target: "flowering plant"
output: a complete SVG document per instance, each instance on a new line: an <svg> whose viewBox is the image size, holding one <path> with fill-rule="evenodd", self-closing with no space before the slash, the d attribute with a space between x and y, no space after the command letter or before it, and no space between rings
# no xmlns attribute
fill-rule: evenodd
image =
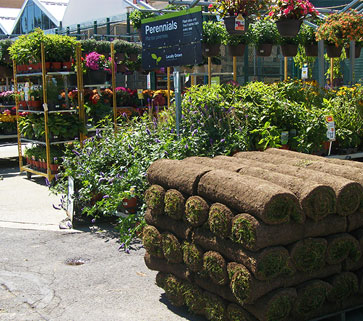
<svg viewBox="0 0 363 321"><path fill-rule="evenodd" d="M349 12L336 13L329 15L325 21L318 29L316 33L316 40L325 40L328 44L333 44L338 47L344 45L349 46L349 42L353 40L354 41L359 42L363 41L363 15L358 13L354 10L347 11Z"/></svg>
<svg viewBox="0 0 363 321"><path fill-rule="evenodd" d="M309 0L278 0L275 5L270 7L269 17L276 21L283 19L297 19L299 20L304 19L309 16L314 18L318 16L318 12L310 2Z"/></svg>
<svg viewBox="0 0 363 321"><path fill-rule="evenodd" d="M110 60L107 60L105 56L96 52L92 52L87 55L86 54L85 64L86 68L88 68L90 70L106 70L110 71L111 65Z"/></svg>
<svg viewBox="0 0 363 321"><path fill-rule="evenodd" d="M228 16L238 16L236 15L241 14L244 16L255 14L259 11L266 7L266 1L262 0L221 0L209 5L209 10L214 13L216 13L222 18Z"/></svg>

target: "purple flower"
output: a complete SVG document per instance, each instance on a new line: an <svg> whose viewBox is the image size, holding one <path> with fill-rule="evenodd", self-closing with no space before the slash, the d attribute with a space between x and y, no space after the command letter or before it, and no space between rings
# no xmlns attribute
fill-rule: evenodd
<svg viewBox="0 0 363 321"><path fill-rule="evenodd" d="M186 145L185 143L185 149L188 149L189 148L187 143Z"/></svg>
<svg viewBox="0 0 363 321"><path fill-rule="evenodd" d="M198 133L198 129L196 129L192 132L192 136L193 136Z"/></svg>
<svg viewBox="0 0 363 321"><path fill-rule="evenodd" d="M105 195L104 194L103 199L106 199L110 197L109 195Z"/></svg>
<svg viewBox="0 0 363 321"><path fill-rule="evenodd" d="M55 210L60 210L62 209L58 207L53 204L52 205Z"/></svg>
<svg viewBox="0 0 363 321"><path fill-rule="evenodd" d="M51 185L48 179L46 177L45 179L45 183L47 187L50 187Z"/></svg>
<svg viewBox="0 0 363 321"><path fill-rule="evenodd" d="M93 223L97 222L96 221L96 219L94 218L90 221Z"/></svg>
<svg viewBox="0 0 363 321"><path fill-rule="evenodd" d="M149 129L147 127L146 132L148 135L151 135L151 133Z"/></svg>
<svg viewBox="0 0 363 321"><path fill-rule="evenodd" d="M222 138L220 142L222 143L226 142L225 141L224 137L223 140Z"/></svg>
<svg viewBox="0 0 363 321"><path fill-rule="evenodd" d="M124 251L128 254L130 254L130 250L128 248Z"/></svg>
<svg viewBox="0 0 363 321"><path fill-rule="evenodd" d="M213 146L213 139L211 137L209 141L211 146L212 144Z"/></svg>
<svg viewBox="0 0 363 321"><path fill-rule="evenodd" d="M75 155L79 157L80 155L80 153L78 151L74 150L71 151L75 154Z"/></svg>
<svg viewBox="0 0 363 321"><path fill-rule="evenodd" d="M160 143L160 140L159 139L155 139L156 144L157 143Z"/></svg>

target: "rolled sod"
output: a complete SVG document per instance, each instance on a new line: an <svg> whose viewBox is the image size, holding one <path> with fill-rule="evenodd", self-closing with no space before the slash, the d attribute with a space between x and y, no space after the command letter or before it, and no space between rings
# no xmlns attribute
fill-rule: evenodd
<svg viewBox="0 0 363 321"><path fill-rule="evenodd" d="M239 245L229 240L219 238L210 232L199 229L193 232L193 241L204 249L209 251L213 251L223 253L223 256L228 259L245 265L253 274L256 279L263 280L270 280L276 278L281 275L290 275L293 271L291 265L289 253L285 247L270 247L258 252L249 252L251 251L241 249Z"/></svg>
<svg viewBox="0 0 363 321"><path fill-rule="evenodd" d="M164 203L165 191L163 187L159 185L153 185L147 189L145 193L145 201L146 205L152 216L158 216L163 214L164 210Z"/></svg>
<svg viewBox="0 0 363 321"><path fill-rule="evenodd" d="M327 299L331 302L337 303L341 303L358 292L358 279L357 275L351 272L343 272L327 279L327 281L332 285L332 289L328 292Z"/></svg>
<svg viewBox="0 0 363 321"><path fill-rule="evenodd" d="M294 316L298 319L308 320L323 306L326 301L328 293L333 287L327 282L320 280L312 280L299 286L297 289L297 299L294 305Z"/></svg>
<svg viewBox="0 0 363 321"><path fill-rule="evenodd" d="M238 172L241 168L241 165L237 164L229 163L224 162L223 160L219 160L206 157L189 157L183 160L183 161L202 165L214 168L215 169L219 169L226 170L234 172Z"/></svg>
<svg viewBox="0 0 363 321"><path fill-rule="evenodd" d="M270 148L264 151L267 153L279 155L288 157L304 159L314 161L324 162L338 165L352 167L357 168L363 170L363 163L356 161L349 160L345 160L330 158L314 155L301 153L289 150L278 149L274 148Z"/></svg>
<svg viewBox="0 0 363 321"><path fill-rule="evenodd" d="M336 264L340 263L349 258L352 262L356 262L360 259L362 255L360 245L358 240L351 235L347 233L343 233L325 237L328 241L328 246L326 256L326 262L329 264Z"/></svg>
<svg viewBox="0 0 363 321"><path fill-rule="evenodd" d="M203 175L212 169L212 168L197 164L193 164L177 160L159 159L151 165L147 171L147 178L150 184L157 184L162 186L167 189L175 189L179 191L188 195L195 195L197 190L197 186L200 179Z"/></svg>
<svg viewBox="0 0 363 321"><path fill-rule="evenodd" d="M238 161L242 160L242 163L247 164L246 160L255 160L255 165L253 166L280 173L294 176L306 180L312 181L329 186L334 190L337 198L337 214L344 216L352 214L358 210L363 196L363 189L361 185L353 180L347 179L343 177L337 176L329 172L324 172L305 166L303 160L296 161L286 157L259 152L241 152L230 158L226 157L222 158L228 160L235 159Z"/></svg>
<svg viewBox="0 0 363 321"><path fill-rule="evenodd" d="M355 261L349 258L343 263L344 270L349 271L356 271L362 268L363 268L363 228L359 228L359 229L352 231L351 234L359 243L359 247L362 254L358 261Z"/></svg>
<svg viewBox="0 0 363 321"><path fill-rule="evenodd" d="M254 321L257 320L253 317L245 310L240 306L236 304L232 303L227 306L227 314L228 320L233 321Z"/></svg>
<svg viewBox="0 0 363 321"><path fill-rule="evenodd" d="M168 190L165 194L164 203L165 204L164 211L165 215L166 215L176 220L178 220L182 218L184 214L184 209L185 199L182 193L174 189L170 189L172 190Z"/></svg>
<svg viewBox="0 0 363 321"><path fill-rule="evenodd" d="M183 256L183 260L186 265L190 270L195 272L202 271L203 267L203 253L202 249L198 246L192 243L185 241L184 241L182 245Z"/></svg>
<svg viewBox="0 0 363 321"><path fill-rule="evenodd" d="M162 248L164 257L168 262L173 263L181 263L183 262L183 258L182 249L180 244L178 240L173 234L168 232L164 232L163 234L162 232Z"/></svg>
<svg viewBox="0 0 363 321"><path fill-rule="evenodd" d="M293 288L288 288L286 289L279 289L270 293L265 296L261 298L252 305L245 305L245 309L256 317L259 321L288 321L292 320L291 316L293 309L297 296L296 290Z"/></svg>
<svg viewBox="0 0 363 321"><path fill-rule="evenodd" d="M162 237L159 231L154 226L148 225L144 227L143 232L143 244L147 252L151 255L159 258L163 258L162 241Z"/></svg>
<svg viewBox="0 0 363 321"><path fill-rule="evenodd" d="M358 292L361 294L363 294L363 268L362 268L354 273L357 275L358 279L358 287L359 285Z"/></svg>
<svg viewBox="0 0 363 321"><path fill-rule="evenodd" d="M144 256L144 261L146 265L150 270L167 273L171 273L178 277L179 278L185 280L190 280L191 278L191 274L184 264L172 264L163 259L157 258L153 256L151 256L147 251Z"/></svg>
<svg viewBox="0 0 363 321"><path fill-rule="evenodd" d="M206 291L204 294L206 304L205 307L205 316L207 320L216 321L227 321L227 309L226 311L227 306L226 302L219 296Z"/></svg>
<svg viewBox="0 0 363 321"><path fill-rule="evenodd" d="M184 281L183 290L183 295L185 303L185 304L192 313L203 315L205 314L205 310L206 302L202 289L195 284L194 284L190 282Z"/></svg>
<svg viewBox="0 0 363 321"><path fill-rule="evenodd" d="M297 199L295 195L285 189L264 180L242 175L235 173L222 170L214 170L205 174L200 180L198 186L198 194L215 202L226 204L238 211L249 213L257 217L267 224L279 224L289 222L291 218L296 221L303 221L303 216Z"/></svg>
<svg viewBox="0 0 363 321"><path fill-rule="evenodd" d="M174 234L181 239L189 239L191 235L192 231L191 227L188 224L181 221L177 221L166 216L152 216L149 210L149 209L145 212L144 216L146 223L150 225L154 225L155 226L161 230L165 231L169 230L170 231Z"/></svg>
<svg viewBox="0 0 363 321"><path fill-rule="evenodd" d="M172 305L179 307L184 305L185 303L183 292L183 282L172 274L167 274L163 282L164 287L163 288L165 291L166 296Z"/></svg>
<svg viewBox="0 0 363 321"><path fill-rule="evenodd" d="M194 227L196 227L202 225L206 222L208 218L209 206L207 202L202 198L199 196L192 196L187 199L187 200L185 204L185 217L187 222Z"/></svg>
<svg viewBox="0 0 363 321"><path fill-rule="evenodd" d="M232 211L226 206L220 203L215 203L211 205L209 210L208 221L208 225L211 232L218 236L222 238L226 238L230 236L231 232L231 227L233 216Z"/></svg>
<svg viewBox="0 0 363 321"><path fill-rule="evenodd" d="M347 219L347 232L350 232L358 229L362 227L363 227L363 213L357 212L353 214L348 216Z"/></svg>
<svg viewBox="0 0 363 321"><path fill-rule="evenodd" d="M290 246L290 253L292 261L296 269L299 271L308 273L319 270L324 267L325 263L325 259L327 248L328 242L323 238L308 238L300 241Z"/></svg>
<svg viewBox="0 0 363 321"><path fill-rule="evenodd" d="M300 224L292 222L281 225L268 225L260 221L253 216L248 214L239 214L234 217L232 221L232 232L231 236L232 240L240 244L245 248L252 251L257 251L268 246L287 245L302 239L305 238L323 236L344 232L346 231L346 218L336 215L331 215L317 222L307 219L304 224Z"/></svg>
<svg viewBox="0 0 363 321"><path fill-rule="evenodd" d="M213 282L219 285L224 285L228 282L227 267L226 262L222 255L220 253L213 251L209 251L203 254L203 268L207 273Z"/></svg>

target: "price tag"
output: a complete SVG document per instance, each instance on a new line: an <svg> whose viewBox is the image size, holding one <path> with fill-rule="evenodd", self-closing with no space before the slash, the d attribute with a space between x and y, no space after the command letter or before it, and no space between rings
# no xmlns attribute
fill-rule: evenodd
<svg viewBox="0 0 363 321"><path fill-rule="evenodd" d="M46 103L44 103L43 106L44 111L47 112L48 111L48 107Z"/></svg>
<svg viewBox="0 0 363 321"><path fill-rule="evenodd" d="M335 125L334 119L332 115L328 115L327 117L326 115L327 131L327 137L329 140L330 141L334 141L336 140L336 136Z"/></svg>
<svg viewBox="0 0 363 321"><path fill-rule="evenodd" d="M143 98L143 89L137 89L138 99L143 100L144 96Z"/></svg>
<svg viewBox="0 0 363 321"><path fill-rule="evenodd" d="M243 14L240 14L236 17L235 22L235 30L244 31L245 31L245 20L243 16L241 15Z"/></svg>
<svg viewBox="0 0 363 321"><path fill-rule="evenodd" d="M218 76L214 76L216 77L211 77L211 84L214 85L219 85L220 83L220 77Z"/></svg>
<svg viewBox="0 0 363 321"><path fill-rule="evenodd" d="M67 211L66 211L68 216L71 220L71 221L73 220L74 208L74 180L70 175L68 178L68 186L67 205Z"/></svg>
<svg viewBox="0 0 363 321"><path fill-rule="evenodd" d="M306 66L305 65L302 69L302 74L301 78L304 80L308 78L308 67Z"/></svg>

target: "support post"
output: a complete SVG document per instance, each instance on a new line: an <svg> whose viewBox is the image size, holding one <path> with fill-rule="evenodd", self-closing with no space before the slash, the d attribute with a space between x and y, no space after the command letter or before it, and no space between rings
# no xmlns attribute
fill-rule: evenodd
<svg viewBox="0 0 363 321"><path fill-rule="evenodd" d="M113 112L114 124L114 128L115 134L117 131L117 112L116 93L116 84L115 65L115 58L114 43L111 43L111 67L112 82L113 102Z"/></svg>
<svg viewBox="0 0 363 321"><path fill-rule="evenodd" d="M94 35L96 35L98 33L97 29L98 29L97 25L97 21L94 21L93 30Z"/></svg>
<svg viewBox="0 0 363 321"><path fill-rule="evenodd" d="M237 57L235 56L233 56L233 78L234 82L237 82Z"/></svg>
<svg viewBox="0 0 363 321"><path fill-rule="evenodd" d="M110 18L106 18L106 34L109 35L111 34L110 22Z"/></svg>
<svg viewBox="0 0 363 321"><path fill-rule="evenodd" d="M19 95L18 88L18 83L16 75L16 63L14 59L13 62L13 67L14 87L15 96L16 110L16 116L17 126L18 146L19 166L19 170L21 173L23 164L22 155L21 138L19 124L19 98L18 93Z"/></svg>
<svg viewBox="0 0 363 321"><path fill-rule="evenodd" d="M330 58L330 87L333 88L333 83L334 75L333 77L334 63L334 58Z"/></svg>
<svg viewBox="0 0 363 321"><path fill-rule="evenodd" d="M170 105L170 86L171 88L170 79L170 74L171 68L169 67L167 67L167 105L169 109Z"/></svg>
<svg viewBox="0 0 363 321"><path fill-rule="evenodd" d="M180 132L180 127L182 111L181 104L181 86L180 71L180 67L174 67L173 78L174 76L174 89L175 95L176 115L176 129L177 135L179 138Z"/></svg>
<svg viewBox="0 0 363 321"><path fill-rule="evenodd" d="M324 87L325 83L324 76L325 71L324 70L324 41L322 40L318 42L318 82L320 86L320 87Z"/></svg>
<svg viewBox="0 0 363 321"><path fill-rule="evenodd" d="M288 79L288 57L284 57L284 81L287 81Z"/></svg>
<svg viewBox="0 0 363 321"><path fill-rule="evenodd" d="M211 83L211 57L208 57L208 84L210 87Z"/></svg>
<svg viewBox="0 0 363 321"><path fill-rule="evenodd" d="M81 31L80 24L77 24L77 40L80 40L81 38L80 33L81 35Z"/></svg>
<svg viewBox="0 0 363 321"><path fill-rule="evenodd" d="M355 45L356 45L355 41L350 41L350 54L348 58L350 59L350 63L349 78L349 82L351 86L354 84L355 80L355 75L354 71L355 65Z"/></svg>
<svg viewBox="0 0 363 321"><path fill-rule="evenodd" d="M83 125L85 125L85 120L84 99L84 95L83 80L83 76L81 64L81 44L78 44L76 48L76 56L77 76L77 80L78 98L79 114L79 118ZM82 145L85 138L85 135L82 133L80 133L80 144Z"/></svg>

